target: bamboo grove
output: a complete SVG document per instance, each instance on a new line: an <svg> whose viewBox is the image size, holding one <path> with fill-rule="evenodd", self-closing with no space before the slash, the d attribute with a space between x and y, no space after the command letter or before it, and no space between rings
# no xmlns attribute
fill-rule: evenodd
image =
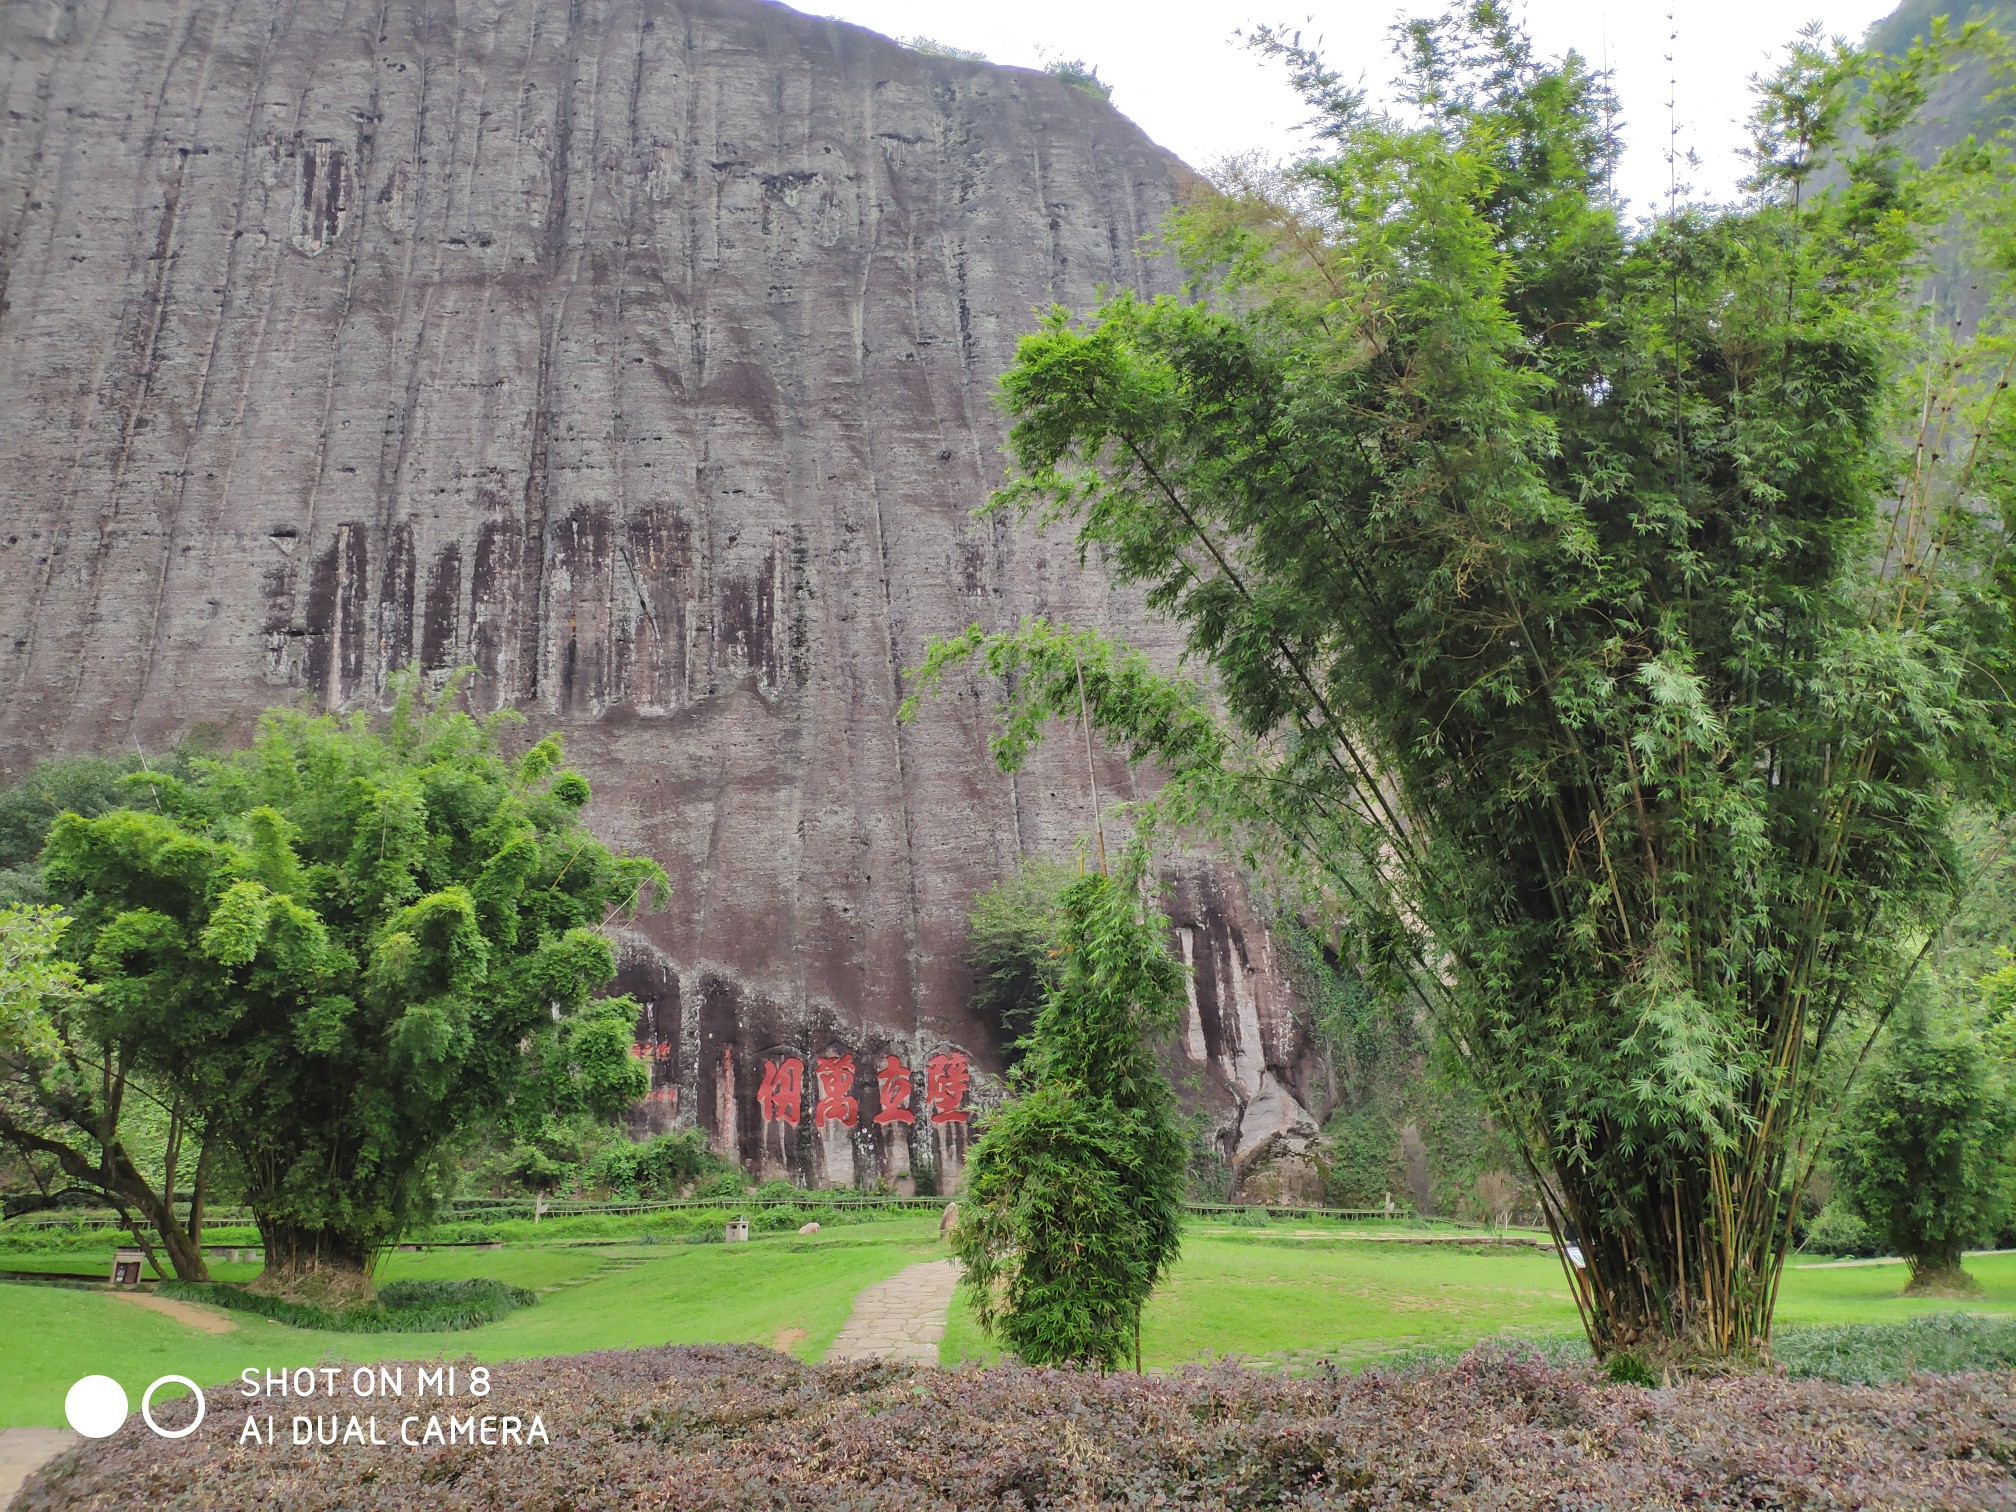
<svg viewBox="0 0 2016 1512"><path fill-rule="evenodd" d="M1527 1155L1551 1226L1587 1258L1568 1272L1595 1347L1674 1360L1765 1349L1796 1196L1848 1078L1968 879L1952 826L1962 806L2005 812L2011 771L2009 343L1996 319L2010 262L2007 144L1965 142L1922 164L1899 141L1958 53L1995 54L1992 36L1938 33L1906 58L1874 58L1806 36L1758 91L1754 170L1741 203L1631 219L1613 191L1616 101L1581 59L1542 60L1496 4L1400 28L1400 113L1374 111L1295 36L1260 33L1314 107L1321 151L1292 172L1233 166L1172 227L1192 297L1110 300L1088 319L1054 311L1004 380L1014 470L996 505L1075 528L1082 555L1185 626L1193 683L1096 634L1037 622L933 643L920 689L975 660L1009 689L995 755L1009 767L1082 701L1103 736L1169 775L1142 824L1213 829L1335 938L1370 983L1416 994ZM1966 225L1979 284L1957 324L1927 257Z"/></svg>

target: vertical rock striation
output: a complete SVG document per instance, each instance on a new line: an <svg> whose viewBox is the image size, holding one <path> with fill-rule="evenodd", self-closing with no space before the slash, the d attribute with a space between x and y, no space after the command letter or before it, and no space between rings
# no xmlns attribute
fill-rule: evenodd
<svg viewBox="0 0 2016 1512"><path fill-rule="evenodd" d="M240 734L266 704L372 705L393 668L475 666L471 701L560 727L598 788L597 823L611 841L658 855L676 880L674 905L625 936L625 985L645 1002L639 1048L655 1065L650 1119L696 1118L752 1163L840 1181L958 1158L963 1126L874 1122L877 1067L893 1054L922 1081L931 1055L959 1051L983 1074L1000 1064L995 1031L967 1011L963 909L1028 851L1062 848L1089 822L1084 781L1060 751L1008 780L984 756L989 699L976 683L899 729L900 674L931 633L1040 612L1156 640L1132 607L1077 570L1071 549L973 516L1001 472L992 386L1038 306L1091 304L1101 286L1168 290L1174 274L1144 250L1186 172L1111 108L1044 75L912 53L866 31L755 0L5 0L0 22L0 765L13 774L46 753L171 743L201 722ZM1184 881L1182 941L1200 970L1195 1038L1224 1100L1240 1104L1293 1075L1305 1051L1251 910L1208 868ZM853 1053L857 1124L813 1128L815 1057ZM795 1127L759 1115L764 1062L791 1054L805 1060L805 1115Z"/></svg>

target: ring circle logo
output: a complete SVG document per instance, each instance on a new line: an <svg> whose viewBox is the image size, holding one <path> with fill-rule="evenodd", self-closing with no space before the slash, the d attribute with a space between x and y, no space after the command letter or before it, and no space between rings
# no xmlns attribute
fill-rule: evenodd
<svg viewBox="0 0 2016 1512"><path fill-rule="evenodd" d="M205 1394L195 1382L186 1376L171 1374L156 1379L148 1387L141 1400L141 1415L150 1430L161 1438L180 1439L192 1434L202 1424L208 1408ZM113 1435L124 1425L130 1413L129 1400L123 1387L109 1376L91 1375L79 1379L65 1396L65 1415L71 1427L86 1438L101 1439ZM161 1388L171 1385L185 1386L195 1398L196 1410L193 1420L181 1428L165 1428L155 1421L151 1411L154 1396Z"/></svg>
<svg viewBox="0 0 2016 1512"><path fill-rule="evenodd" d="M194 1381L185 1376L170 1374L156 1379L148 1388L142 1399L141 1412L148 1427L158 1436L170 1439L179 1439L190 1435L201 1425L207 1410L207 1404L203 1391ZM155 1422L151 1414L151 1404L154 1393L161 1387L169 1384L179 1384L187 1387L194 1397L196 1405L195 1417L185 1426L178 1429L165 1429Z"/></svg>

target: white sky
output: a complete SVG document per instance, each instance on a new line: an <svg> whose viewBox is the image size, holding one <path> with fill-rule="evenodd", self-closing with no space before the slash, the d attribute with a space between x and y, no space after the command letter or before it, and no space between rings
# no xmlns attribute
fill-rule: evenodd
<svg viewBox="0 0 2016 1512"><path fill-rule="evenodd" d="M1228 155L1256 149L1286 157L1296 150L1295 125L1309 114L1286 84L1281 68L1248 54L1232 34L1259 22L1278 22L1323 39L1325 54L1344 76L1382 91L1392 69L1386 30L1400 16L1441 13L1447 0L1404 5L1388 0L1019 0L985 4L964 0L797 0L797 9L829 14L899 38L920 35L984 53L995 62L1037 67L1052 58L1083 58L1114 86L1113 103L1158 142L1199 168ZM1748 83L1809 20L1854 41L1894 8L1897 0L1687 0L1669 5L1665 0L1529 0L1520 9L1540 51L1552 55L1573 47L1615 70L1627 152L1618 184L1644 212L1663 207L1666 196L1669 78L1676 77L1680 142L1699 156L1699 168L1681 173L1700 199L1728 198L1744 168L1736 153L1750 106Z"/></svg>

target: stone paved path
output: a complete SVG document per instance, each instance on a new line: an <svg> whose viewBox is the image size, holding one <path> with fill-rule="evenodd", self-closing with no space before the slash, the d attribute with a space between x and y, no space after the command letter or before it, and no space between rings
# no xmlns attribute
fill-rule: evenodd
<svg viewBox="0 0 2016 1512"><path fill-rule="evenodd" d="M848 1322L826 1355L827 1360L880 1359L934 1366L938 1364L939 1346L945 1332L947 1309L961 1270L954 1260L919 1263L861 1291Z"/></svg>
<svg viewBox="0 0 2016 1512"><path fill-rule="evenodd" d="M0 1510L9 1505L27 1476L56 1454L81 1441L80 1436L66 1429L26 1428L0 1429Z"/></svg>

